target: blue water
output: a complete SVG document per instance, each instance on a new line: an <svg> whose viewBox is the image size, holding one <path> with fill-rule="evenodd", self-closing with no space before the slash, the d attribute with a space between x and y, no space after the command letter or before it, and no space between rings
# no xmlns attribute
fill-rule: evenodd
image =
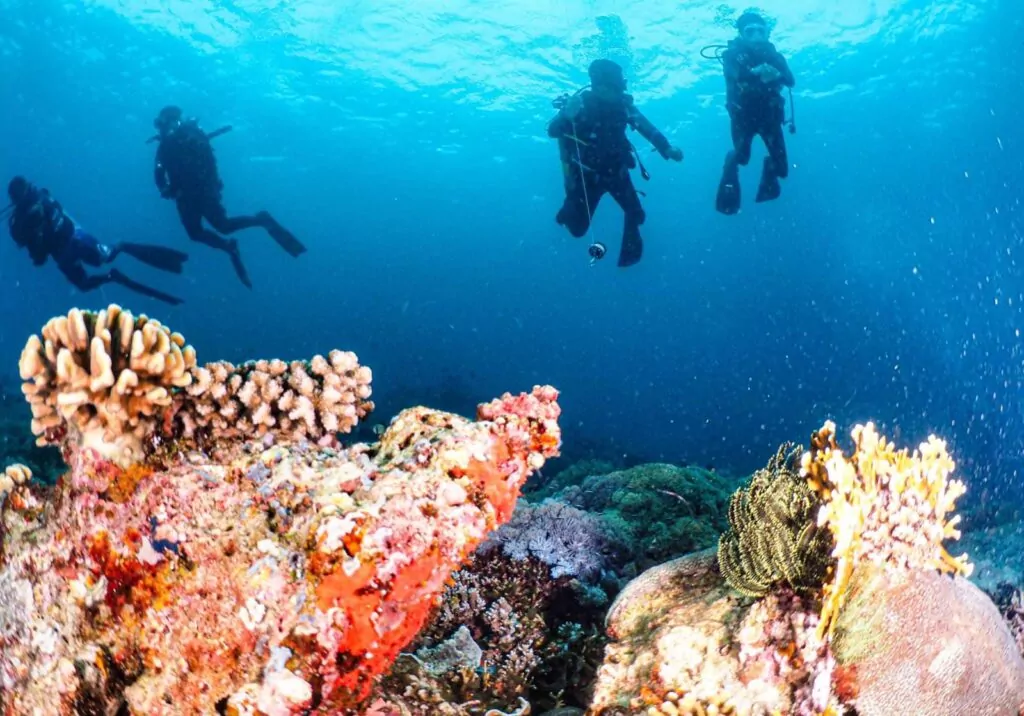
<svg viewBox="0 0 1024 716"><path fill-rule="evenodd" d="M84 297L64 283L53 264L36 270L9 240L0 243L0 362L13 374L24 339L52 315L114 301L158 317L187 336L203 360L306 356L335 347L354 350L373 370L381 420L417 401L468 412L477 401L545 381L563 390L566 453L626 460L692 461L744 472L760 466L782 440L802 440L827 417L843 426L873 418L906 444L934 431L949 439L976 493L999 497L1015 486L1024 437L1021 339L1024 278L1020 232L1022 50L1020 8L1004 0L944 2L928 0L766 0L761 7L776 20L773 38L797 75L797 135L787 137L793 167L778 203L753 205L762 146L742 176L747 206L736 218L713 212L714 191L729 138L720 67L699 57L700 46L729 40L740 5L663 0L574 2L246 0L0 0L1 177L22 173L52 190L76 218L104 240L151 240L191 251L186 276L168 278L122 258L120 268L188 299L172 310L111 287ZM545 136L552 98L585 82L587 63L603 55L627 65L631 90L647 116L687 152L683 165L648 155L646 255L639 267L620 271L610 259L590 268L584 240L574 240L553 221L563 191L555 143ZM224 255L191 243L152 183L152 118L169 102L180 105L210 130L231 123L235 131L215 141L230 213L269 209L311 247L307 256L292 261L259 230L240 234L255 290L239 285ZM622 214L606 198L592 235L616 247Z"/></svg>

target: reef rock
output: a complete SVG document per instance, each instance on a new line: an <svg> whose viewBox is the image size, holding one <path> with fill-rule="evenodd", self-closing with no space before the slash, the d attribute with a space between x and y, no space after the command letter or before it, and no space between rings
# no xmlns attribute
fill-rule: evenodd
<svg viewBox="0 0 1024 716"><path fill-rule="evenodd" d="M985 714L989 716L1016 716L1024 703L1024 664L1014 639L994 604L979 588L964 578L943 576L933 571L918 570L902 573L863 564L853 575L849 597L839 616L832 646L838 663L838 679L860 716L885 716L899 712L921 716L947 716L951 714Z"/></svg>

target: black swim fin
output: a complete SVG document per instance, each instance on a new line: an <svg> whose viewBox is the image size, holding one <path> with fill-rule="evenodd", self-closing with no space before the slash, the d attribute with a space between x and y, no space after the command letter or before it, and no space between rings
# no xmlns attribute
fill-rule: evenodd
<svg viewBox="0 0 1024 716"><path fill-rule="evenodd" d="M618 267L629 267L635 265L641 260L643 252L643 242L639 232L638 227L627 225L623 235L618 262Z"/></svg>
<svg viewBox="0 0 1024 716"><path fill-rule="evenodd" d="M763 168L757 195L755 201L759 203L777 199L781 194L781 187L777 173L775 172L774 163L770 157L766 157L764 161Z"/></svg>
<svg viewBox="0 0 1024 716"><path fill-rule="evenodd" d="M290 232L288 231L267 212L263 211L257 215L262 222L268 233L279 245L283 249L293 257L297 257L306 252L307 248Z"/></svg>
<svg viewBox="0 0 1024 716"><path fill-rule="evenodd" d="M129 278L117 269L112 269L109 274L112 281L116 283L140 294L163 302L172 305L180 305L184 300L163 292Z"/></svg>
<svg viewBox="0 0 1024 716"><path fill-rule="evenodd" d="M734 150L727 153L716 198L716 210L726 215L734 215L739 211L741 204L741 190L739 178L739 165L736 159Z"/></svg>
<svg viewBox="0 0 1024 716"><path fill-rule="evenodd" d="M166 271L180 274L183 270L183 264L188 258L188 254L174 249L156 245L126 242L119 245L120 251L147 265Z"/></svg>
<svg viewBox="0 0 1024 716"><path fill-rule="evenodd" d="M231 259L233 267L239 279L247 288L252 289L252 284L245 266L243 263L237 239L227 239L228 245L227 250Z"/></svg>

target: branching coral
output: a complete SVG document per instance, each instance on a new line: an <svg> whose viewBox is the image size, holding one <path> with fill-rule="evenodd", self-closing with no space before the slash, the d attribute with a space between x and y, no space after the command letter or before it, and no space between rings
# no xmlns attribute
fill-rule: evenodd
<svg viewBox="0 0 1024 716"><path fill-rule="evenodd" d="M799 591L818 590L825 579L830 560L831 534L815 523L822 502L799 474L797 460L800 452L791 443L782 446L766 467L754 474L748 487L737 490L732 496L729 511L730 529L720 537L718 552L719 567L731 586L747 596L762 597L776 584L784 583Z"/></svg>
<svg viewBox="0 0 1024 716"><path fill-rule="evenodd" d="M811 449L802 456L801 473L823 501L817 524L827 527L834 537L833 555L836 561L831 582L825 585L824 602L819 633L831 632L856 565L866 561L892 565L900 569L923 568L968 575L971 570L965 555L953 559L941 544L947 538L959 539L958 516L949 517L957 498L965 492L963 482L948 479L955 466L947 452L945 442L931 435L912 455L905 449L900 451L878 434L873 424L858 425L851 431L856 450L847 458L836 444L834 424L830 421L812 437Z"/></svg>
<svg viewBox="0 0 1024 716"><path fill-rule="evenodd" d="M272 360L251 361L238 366L225 362L217 362L195 369L193 382L185 391L180 409L175 416L184 437L191 438L200 435L223 441L270 434L285 440L331 441L337 433L347 433L374 408L370 400L371 369L360 365L352 352L331 351L326 358L319 356L308 362Z"/></svg>
<svg viewBox="0 0 1024 716"><path fill-rule="evenodd" d="M80 446L95 450L105 458L126 464L143 457L143 441L155 431L162 410L171 405L173 391L191 384L196 355L180 334L172 333L159 322L142 315L136 317L114 304L98 313L73 309L65 316L50 319L39 336L31 336L22 353L19 366L24 392L32 408L32 430L41 445L58 444L67 436Z"/></svg>

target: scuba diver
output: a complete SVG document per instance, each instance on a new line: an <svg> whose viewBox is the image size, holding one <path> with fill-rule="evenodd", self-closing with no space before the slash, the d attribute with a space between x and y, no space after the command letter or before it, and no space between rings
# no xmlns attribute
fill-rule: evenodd
<svg viewBox="0 0 1024 716"><path fill-rule="evenodd" d="M253 216L228 217L222 202L221 192L223 188L210 140L231 130L230 125L206 134L194 119L183 120L181 108L169 106L163 108L153 123L159 134L148 141L158 141L154 178L162 198L175 199L180 219L190 239L228 253L240 281L250 289L252 285L242 259L237 240L225 238L219 234L231 234L242 229L261 227L291 256L297 257L306 251L306 247L264 210ZM204 219L219 233L203 228Z"/></svg>
<svg viewBox="0 0 1024 716"><path fill-rule="evenodd" d="M626 94L626 81L621 67L613 61L598 58L589 67L590 87L554 101L560 111L548 126L549 136L558 139L564 175L566 198L556 217L556 223L565 226L577 239L586 235L598 203L605 193L609 193L624 212L624 226L618 263L620 267L632 266L641 260L643 248L639 227L645 220L645 214L629 171L639 164L644 180L649 178L636 150L625 135L628 126L646 138L665 159L682 161L684 152L670 144L667 138L635 107L632 96ZM604 246L594 241L588 249L593 260L601 259L605 252Z"/></svg>
<svg viewBox="0 0 1024 716"><path fill-rule="evenodd" d="M111 246L103 244L80 227L63 209L60 203L52 197L47 189L37 187L20 175L9 181L8 192L11 204L5 211L9 211L8 225L11 237L19 247L27 249L34 265L43 266L51 255L61 271L74 286L86 292L111 283L123 286L142 295L173 305L181 304L183 300L132 280L114 267L104 274L88 275L83 266L99 267L112 263L122 252L143 263L168 272L180 274L188 257L185 253L158 245L123 242Z"/></svg>
<svg viewBox="0 0 1024 716"><path fill-rule="evenodd" d="M785 59L768 39L769 31L765 19L756 12L745 12L737 21L738 38L732 39L718 58L723 64L727 93L727 109L730 116L733 148L727 155L716 199L716 210L730 216L739 212L741 200L738 166L745 166L750 162L752 141L755 135L760 135L769 154L764 160L756 203L777 199L781 193L780 179L788 177L789 165L782 126L787 123L785 116L785 101L781 93L783 87L790 88L790 103L795 80ZM790 134L795 132L795 121L788 121Z"/></svg>

